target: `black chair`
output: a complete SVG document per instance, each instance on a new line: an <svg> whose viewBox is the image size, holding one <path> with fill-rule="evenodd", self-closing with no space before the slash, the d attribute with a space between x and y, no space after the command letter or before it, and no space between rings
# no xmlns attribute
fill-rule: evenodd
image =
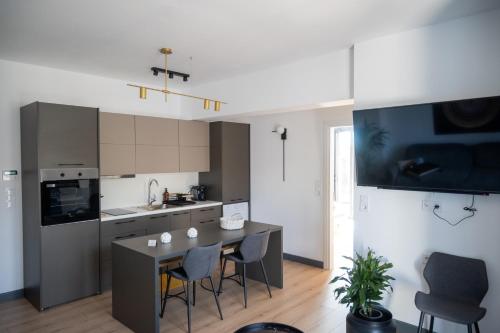
<svg viewBox="0 0 500 333"><path fill-rule="evenodd" d="M418 291L415 297L416 306L421 312L418 333L422 332L423 321L426 314L431 315L429 331L433 332L434 318L435 317L460 324L467 325L468 332L472 333L472 325L474 325L476 333L480 333L478 322L486 315L486 308L479 307L488 290L488 282L486 268L484 261L435 252L431 254L424 270L424 277L430 288L430 293L426 294Z"/></svg>
<svg viewBox="0 0 500 333"><path fill-rule="evenodd" d="M270 231L266 231L257 234L246 236L243 240L238 250L233 253L224 255L224 261L219 284L218 294L222 293L223 283L223 279L230 279L237 282L244 287L244 301L245 309L247 306L247 292L246 269L246 265L249 264L259 262L266 284L270 299L272 296L265 268L262 260L267 251L269 237L270 235ZM227 262L228 260L236 263L242 265L242 272L243 278L241 281L241 276L238 272L230 276L224 276ZM239 276L239 281L232 279L236 276Z"/></svg>
<svg viewBox="0 0 500 333"><path fill-rule="evenodd" d="M185 293L186 297L185 301L187 305L188 325L188 332L191 332L191 290L190 285L193 284L193 305L195 304L194 300L196 281L208 278L211 285L211 290L214 296L221 320L223 320L223 317L218 299L211 276L215 268L220 255L222 242L219 243L204 247L198 247L190 249L186 254L183 259L181 267L166 271L167 277L167 286L161 310L160 317L163 317L165 311L167 298L170 298L169 293L171 278L174 277L182 281L186 281L186 288Z"/></svg>

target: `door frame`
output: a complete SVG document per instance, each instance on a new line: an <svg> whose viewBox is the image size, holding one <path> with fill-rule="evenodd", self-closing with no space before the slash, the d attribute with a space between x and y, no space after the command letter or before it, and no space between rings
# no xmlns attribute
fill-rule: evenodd
<svg viewBox="0 0 500 333"><path fill-rule="evenodd" d="M331 189L330 184L330 157L331 148L330 145L330 128L334 127L349 126L353 126L353 119L352 117L353 109L340 108L338 113L330 119L324 120L322 129L323 135L323 205L323 268L327 270L332 269L331 247L333 239L330 237L332 229L332 223L330 215L330 194Z"/></svg>

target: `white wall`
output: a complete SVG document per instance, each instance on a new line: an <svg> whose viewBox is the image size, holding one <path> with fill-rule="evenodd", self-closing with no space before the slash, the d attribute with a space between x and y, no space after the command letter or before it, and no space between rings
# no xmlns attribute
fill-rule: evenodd
<svg viewBox="0 0 500 333"><path fill-rule="evenodd" d="M352 73L352 53L350 49L345 49L320 56L309 58L295 62L277 66L267 69L218 81L211 82L193 87L192 93L198 95L219 98L229 104L222 106L221 112L217 114L222 116L240 114L249 112L293 108L310 109L314 107L319 107L321 103L348 99L352 97L351 77ZM204 118L216 116L212 112L198 113L194 110L200 110L200 103L186 100L185 104L191 108L193 117L198 118Z"/></svg>
<svg viewBox="0 0 500 333"><path fill-rule="evenodd" d="M500 10L452 21L442 24L363 42L355 45L354 86L356 109L392 105L477 97L500 94ZM454 228L448 226L421 209L423 199L430 198L439 202L445 216L455 220L464 214L462 207L470 204L471 196L442 194L433 195L426 193L381 190L357 187L355 199L359 202L360 195L369 196L369 213L355 212L355 240L357 251L371 247L394 263L393 274L396 278L394 294L388 299L388 304L395 317L404 321L416 323L419 315L413 302L415 292L426 288L421 276L423 255L438 251L485 259L490 281L490 289L483 304L489 311L481 325L484 332L498 332L498 320L496 316L500 311L500 267L498 258L500 251L500 197L496 195L477 198L478 216ZM436 330L440 332L465 332L463 327L437 321Z"/></svg>
<svg viewBox="0 0 500 333"><path fill-rule="evenodd" d="M20 123L19 110L21 106L35 101L39 101L96 107L105 112L113 112L189 118L189 114L182 113L179 98L171 97L166 105L161 96L152 93L146 101L138 99L138 90L126 86L126 82L94 76L48 68L0 60L0 170L17 170L21 173L20 140ZM23 260L22 245L21 186L21 177L12 182L0 181L0 294L6 292L23 288L22 264ZM138 201L143 195L142 183L139 178L131 181L103 181L103 188L105 195L104 206L118 204L122 198L125 203ZM187 174L175 181L175 187L183 187L184 183L197 182L197 175ZM14 189L13 208L6 208L6 188ZM123 195L122 189L136 190L137 192L129 198ZM165 178L164 185L173 176L157 176Z"/></svg>
<svg viewBox="0 0 500 333"><path fill-rule="evenodd" d="M252 220L282 225L284 229L284 252L324 262L323 251L323 161L323 154L324 128L325 124L335 123L339 126L352 124L352 105L322 110L313 110L244 118L237 120L251 124L251 214ZM282 142L279 136L272 132L278 124L287 128L287 138L285 148L286 181L282 182Z"/></svg>

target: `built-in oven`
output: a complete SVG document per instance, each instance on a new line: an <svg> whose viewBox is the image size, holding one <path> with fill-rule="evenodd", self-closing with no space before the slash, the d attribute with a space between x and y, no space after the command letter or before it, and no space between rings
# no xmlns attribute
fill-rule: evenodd
<svg viewBox="0 0 500 333"><path fill-rule="evenodd" d="M65 169L44 169L40 170L41 192L41 222L42 226L47 226L77 222L95 220L99 219L100 211L99 177L97 168L79 168L71 169L67 168Z"/></svg>

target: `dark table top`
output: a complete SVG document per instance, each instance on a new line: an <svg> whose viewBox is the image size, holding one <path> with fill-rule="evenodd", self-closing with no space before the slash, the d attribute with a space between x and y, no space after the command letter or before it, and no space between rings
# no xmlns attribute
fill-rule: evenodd
<svg viewBox="0 0 500 333"><path fill-rule="evenodd" d="M249 221L245 221L244 229L235 230L225 230L221 228L218 223L204 226L198 227L198 237L191 239L187 237L187 229L182 229L171 231L172 239L170 243L166 244L162 244L160 240L161 234L156 234L127 239L113 242L113 245L119 245L153 258L159 261L182 256L191 248L199 246L207 246L222 241L224 245L235 243L242 241L245 236L269 230L274 231L282 230L282 226ZM157 247L148 247L148 240L157 240Z"/></svg>

